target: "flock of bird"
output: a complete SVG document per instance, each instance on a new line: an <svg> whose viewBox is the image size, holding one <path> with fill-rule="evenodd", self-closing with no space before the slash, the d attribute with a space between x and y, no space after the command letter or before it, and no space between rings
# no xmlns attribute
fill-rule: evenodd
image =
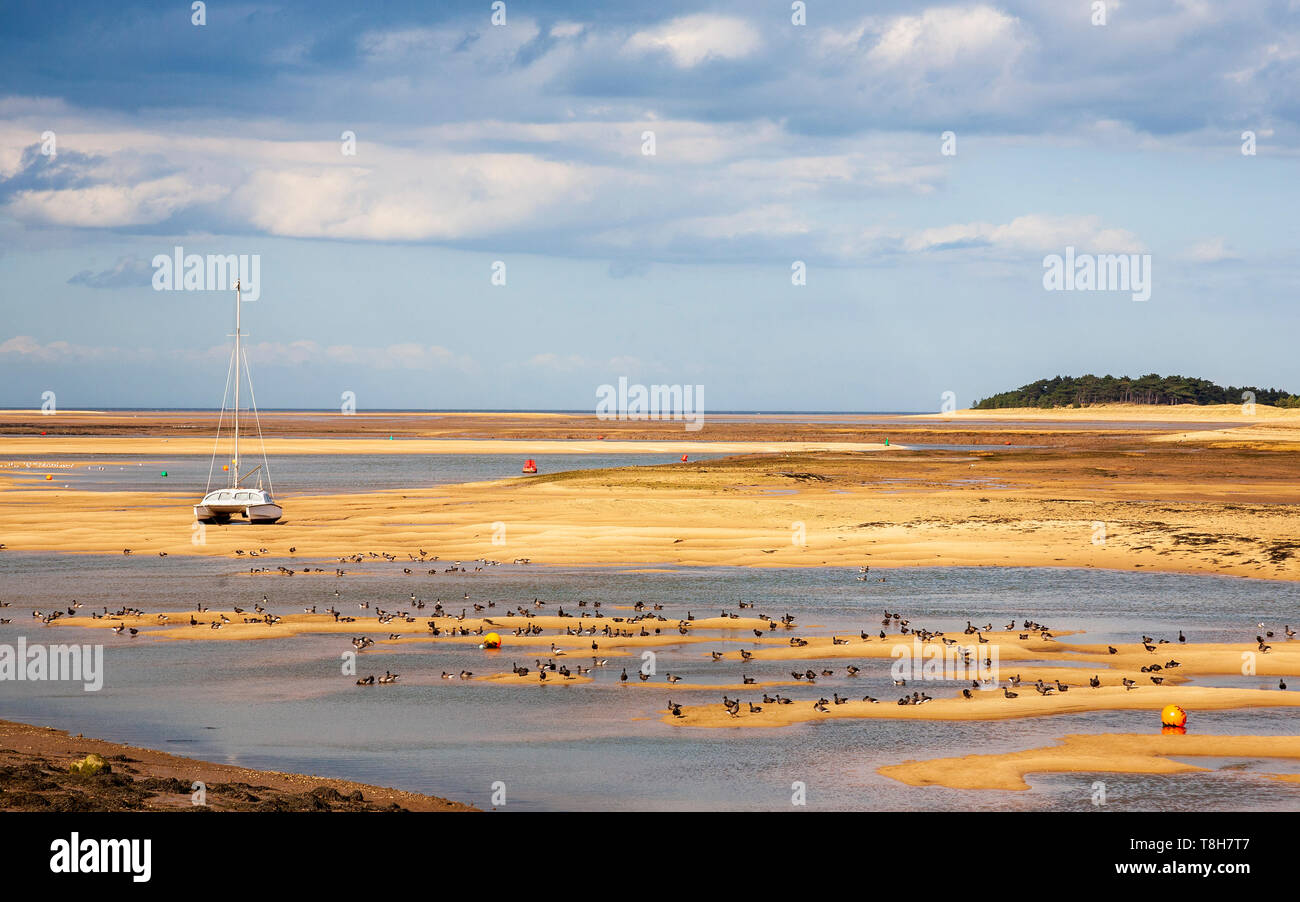
<svg viewBox="0 0 1300 902"><path fill-rule="evenodd" d="M534 598L529 606L519 603L508 609L494 601L468 602L454 615L440 599L428 603L411 591L405 608L385 609L367 599L356 604L379 624L417 623L416 611L427 617L428 635L436 637L482 636L488 629L505 633L512 627L514 636L542 636L547 631L532 620L541 615L576 621L555 630L557 638L591 637L592 665L556 664L555 659L570 653L552 642L547 662L535 658L533 669L512 664L512 673L519 678L535 673L539 682L573 680L606 665L609 659L596 656L602 641L643 638L670 632L688 635L698 619L689 609L683 618L665 617L663 604L638 601L632 606L633 616L605 615L600 601L576 600L569 612L560 604L552 614L546 601ZM914 625L902 612L885 609L879 630L859 630L857 639L832 635L833 646L905 636L957 648L967 666L973 666L972 651L988 644L995 624L978 625L968 619L960 637ZM1066 693L1072 686L1057 680L1023 684L1018 673L1002 684L999 680L972 681L971 687L961 689L960 698L975 699L977 691L1001 689L1006 700L1021 697L1017 689L1032 688L1040 697ZM92 619L111 619L113 634L137 637L146 611L125 605L112 611L106 606L89 614ZM788 613L779 618L754 613L755 601L740 601L738 607L761 624L752 630L755 637L795 628L796 618ZM732 716L763 711L763 705L796 705L794 698L763 692L760 704L723 696L723 709ZM1027 618L1008 622L1001 629L1022 639L1054 640L1049 626ZM239 607L232 608L245 624L277 625L284 618L267 610L269 598L265 593L250 613ZM218 630L235 621L225 613L212 614L201 602L189 617L189 626ZM837 676L835 667L807 668L789 671L796 684L809 685ZM1182 666L1178 660L1171 658L1139 667L1154 686L1163 685L1168 671ZM471 562L472 570L459 560L442 569L427 569L427 574L480 572L501 562L482 558ZM44 624L76 616L84 606L75 599L64 608L31 613ZM399 562L399 556L385 552L364 552L340 557L337 562L356 564L370 561ZM1155 656L1161 646L1186 643L1186 636L1180 629L1175 640L1142 635L1139 642L1145 651ZM1260 622L1254 640L1258 653L1270 654L1276 632ZM831 698L806 699L819 714L853 700L834 691ZM915 691L897 697L898 706L921 705L934 700L927 692ZM357 686L394 684L400 677L386 670L383 675L357 678ZM361 615L345 616L332 604L318 613L332 615L335 622L356 623ZM407 562L429 565L440 559L422 549L417 554L407 553ZM363 652L375 646L375 639L360 634L350 640L355 651ZM636 669L635 678L644 683L658 678L653 669ZM808 639L790 634L787 644L795 649L809 646ZM464 669L458 673L442 672L442 679L470 679L474 674ZM236 557L268 555L268 549L235 550ZM851 663L842 669L846 678L857 678L863 669ZM1128 692L1139 688L1139 682L1124 675L1119 682ZM661 679L670 686L682 682L683 676L668 671ZM755 653L742 647L738 653L742 662L755 662ZM1285 642L1295 639L1298 632L1285 623L1282 632ZM758 678L742 672L742 686L758 685ZM718 619L739 619L744 615L723 609ZM1101 678L1094 673L1087 681L1088 688L1101 688ZM170 625L167 614L156 614L152 625ZM726 653L715 649L709 653L712 662L724 661ZM668 701L672 716L682 717L681 704ZM617 680L622 685L633 678L624 667ZM471 607L479 622L474 626L466 625ZM302 608L305 614L318 614L317 604ZM861 701L876 704L880 700L868 694ZM1119 648L1107 646L1108 654L1119 655ZM986 665L992 662L985 653L978 660ZM275 569L292 575L295 571L281 566ZM863 577L870 569L862 566L858 571ZM10 624L12 619L0 618L0 625ZM400 638L398 633L387 633L390 640ZM403 573L412 574L414 569L403 566ZM896 679L895 686L905 686L905 680ZM1277 687L1287 689L1284 677ZM336 576L348 572L336 567ZM524 557L513 563L529 563ZM130 618L140 626L126 624Z"/></svg>

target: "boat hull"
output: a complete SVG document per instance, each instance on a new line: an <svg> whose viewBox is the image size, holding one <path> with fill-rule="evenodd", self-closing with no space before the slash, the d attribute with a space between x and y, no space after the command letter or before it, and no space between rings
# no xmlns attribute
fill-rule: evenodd
<svg viewBox="0 0 1300 902"><path fill-rule="evenodd" d="M252 505L247 508L245 512L246 517L253 523L276 523L281 517L283 512L281 507L274 503L263 503L265 504Z"/></svg>
<svg viewBox="0 0 1300 902"><path fill-rule="evenodd" d="M209 493L202 501L193 508L196 520L207 523L228 523L232 516L242 515L252 523L275 523L283 516L282 507L273 501L267 493L260 490L238 489L226 489Z"/></svg>

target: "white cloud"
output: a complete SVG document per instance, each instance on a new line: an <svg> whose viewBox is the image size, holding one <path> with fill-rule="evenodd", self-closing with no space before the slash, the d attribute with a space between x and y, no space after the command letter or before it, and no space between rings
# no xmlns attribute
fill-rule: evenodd
<svg viewBox="0 0 1300 902"><path fill-rule="evenodd" d="M221 185L200 186L181 176L169 176L130 184L103 184L58 190L30 190L17 193L9 205L10 212L19 219L45 224L97 228L154 224L164 221L181 209L195 204L216 201L227 192Z"/></svg>
<svg viewBox="0 0 1300 902"><path fill-rule="evenodd" d="M548 34L553 38L560 39L574 37L582 33L585 27L582 23L565 22L553 25Z"/></svg>
<svg viewBox="0 0 1300 902"><path fill-rule="evenodd" d="M123 359L126 355L117 348L76 345L62 340L45 343L41 343L31 336L22 335L12 337L0 343L0 357L16 358L26 362L39 363L65 362L83 360Z"/></svg>
<svg viewBox="0 0 1300 902"><path fill-rule="evenodd" d="M537 222L551 207L563 201L571 203L585 199L590 182L579 165L551 162L526 154L424 154L388 150L372 145L366 155L372 166L295 167L256 170L232 198L232 208L258 229L282 236L377 240L443 240L482 236Z"/></svg>
<svg viewBox="0 0 1300 902"><path fill-rule="evenodd" d="M916 252L972 247L985 247L1014 252L1058 251L1069 245L1085 252L1106 253L1140 253L1146 250L1142 242L1132 232L1117 228L1102 228L1098 216L1053 216L1041 214L1028 214L1016 218L1005 224L974 222L923 229L907 236L902 245L907 251Z"/></svg>
<svg viewBox="0 0 1300 902"><path fill-rule="evenodd" d="M474 370L474 362L468 357L456 354L445 347L408 342L382 346L336 345L322 346L312 340L299 340L287 343L263 342L251 345L247 351L250 360L259 366L316 364L323 363L353 365L384 370L429 370L437 368L452 368L467 372ZM219 346L211 350L214 355L229 353L229 347Z"/></svg>
<svg viewBox="0 0 1300 902"><path fill-rule="evenodd" d="M1239 255L1228 247L1224 238L1220 237L1213 237L1197 243L1188 248L1184 255L1186 259L1199 263L1215 263L1241 259Z"/></svg>
<svg viewBox="0 0 1300 902"><path fill-rule="evenodd" d="M551 352L544 353L535 355L526 361L527 366L559 372L570 372L590 366L588 361L579 355L561 355Z"/></svg>
<svg viewBox="0 0 1300 902"><path fill-rule="evenodd" d="M323 346L313 340L297 340L290 342L261 342L245 344L245 351L252 367L297 366L308 364L345 364L384 370L431 370L437 368L453 369L468 373L474 372L477 366L470 357L457 354L442 346L413 343L398 343L382 346L335 345ZM197 357L217 361L228 361L231 351L230 345L214 345L201 350L177 349L161 352L148 348L125 349L117 347L80 345L61 340L43 343L31 336L19 335L0 342L0 359L9 358L31 363L53 363L82 361L139 362L164 358L191 364Z"/></svg>
<svg viewBox="0 0 1300 902"><path fill-rule="evenodd" d="M636 32L626 41L625 49L634 53L643 53L651 51L667 51L679 68L690 68L710 59L734 60L743 58L758 50L762 43L758 30L743 19L707 14L695 14L674 19L654 28Z"/></svg>
<svg viewBox="0 0 1300 902"><path fill-rule="evenodd" d="M1026 45L1018 19L987 5L965 7L943 7L928 9L918 15L894 17L884 25L878 41L868 53L868 59L875 65L886 68L905 68L914 72L952 67L974 62L1000 65L1020 52Z"/></svg>

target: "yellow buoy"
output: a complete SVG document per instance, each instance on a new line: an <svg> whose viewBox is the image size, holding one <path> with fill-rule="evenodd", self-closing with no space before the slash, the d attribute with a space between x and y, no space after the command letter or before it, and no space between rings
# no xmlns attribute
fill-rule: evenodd
<svg viewBox="0 0 1300 902"><path fill-rule="evenodd" d="M487 649L499 649L501 646L501 638L497 632L490 632L484 638L483 647Z"/></svg>
<svg viewBox="0 0 1300 902"><path fill-rule="evenodd" d="M48 473L45 477L45 478L47 481L52 480L52 475L48 475Z"/></svg>
<svg viewBox="0 0 1300 902"><path fill-rule="evenodd" d="M1179 705L1171 704L1164 707L1161 713L1161 721L1163 725L1173 727L1185 727L1187 719L1187 712Z"/></svg>

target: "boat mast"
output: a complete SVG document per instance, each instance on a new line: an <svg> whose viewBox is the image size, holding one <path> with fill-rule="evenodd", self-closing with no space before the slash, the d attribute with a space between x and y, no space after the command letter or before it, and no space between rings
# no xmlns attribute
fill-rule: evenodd
<svg viewBox="0 0 1300 902"><path fill-rule="evenodd" d="M235 363L234 420L233 418L234 449L232 474L232 488L237 488L239 480L239 421L240 385L241 379L240 368L242 360L241 353L241 330L240 326L241 298L241 284L238 279L235 286L237 298L236 303Z"/></svg>

